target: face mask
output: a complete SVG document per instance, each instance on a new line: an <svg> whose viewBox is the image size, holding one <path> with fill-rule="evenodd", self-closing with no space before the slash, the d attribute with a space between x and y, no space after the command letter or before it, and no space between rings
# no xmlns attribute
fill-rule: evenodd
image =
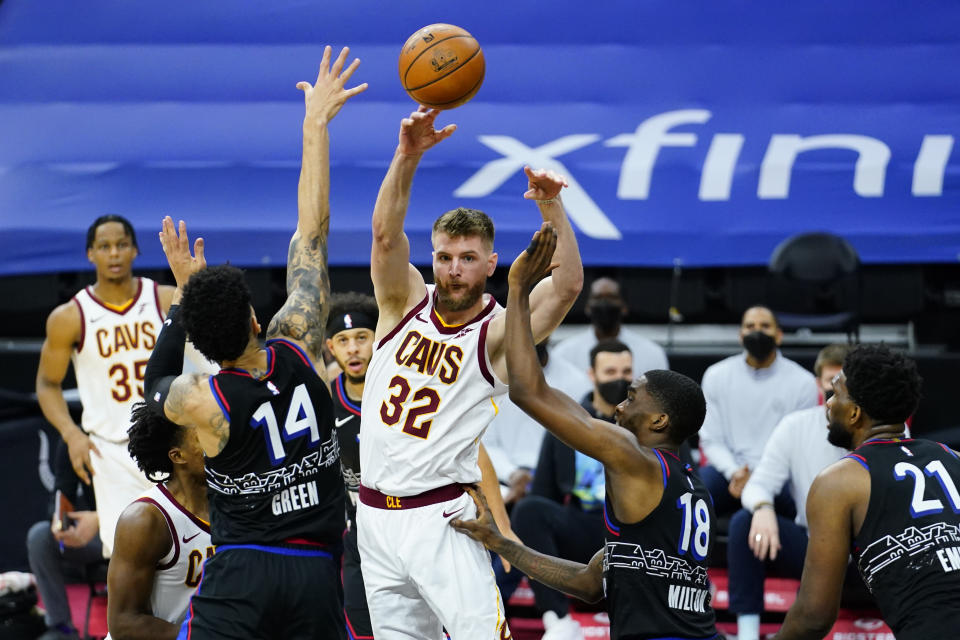
<svg viewBox="0 0 960 640"><path fill-rule="evenodd" d="M631 383L627 380L623 379L617 379L597 384L597 390L599 394L605 401L611 405L616 406L626 399L629 387Z"/></svg>
<svg viewBox="0 0 960 640"><path fill-rule="evenodd" d="M824 404L825 403L834 395L834 390L832 389L828 389L823 391Z"/></svg>
<svg viewBox="0 0 960 640"><path fill-rule="evenodd" d="M603 333L612 333L619 327L622 317L622 306L617 303L609 301L598 301L590 305L589 310L590 319L592 324Z"/></svg>
<svg viewBox="0 0 960 640"><path fill-rule="evenodd" d="M743 346L751 356L758 360L763 361L773 352L776 347L776 343L774 337L761 331L754 331L743 336Z"/></svg>

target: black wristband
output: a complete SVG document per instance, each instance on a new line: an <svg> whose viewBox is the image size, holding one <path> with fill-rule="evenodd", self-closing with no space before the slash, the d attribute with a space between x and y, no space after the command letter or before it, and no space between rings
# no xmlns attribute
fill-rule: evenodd
<svg viewBox="0 0 960 640"><path fill-rule="evenodd" d="M145 396L150 399L155 395L156 387L161 378L175 377L181 374L183 367L184 347L186 340L186 333L182 325L175 319L179 309L179 305L172 305L167 316L147 364L144 380Z"/></svg>

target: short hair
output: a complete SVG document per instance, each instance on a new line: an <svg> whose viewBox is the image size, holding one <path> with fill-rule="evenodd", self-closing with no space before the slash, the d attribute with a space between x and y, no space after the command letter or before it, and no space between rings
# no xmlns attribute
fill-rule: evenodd
<svg viewBox="0 0 960 640"><path fill-rule="evenodd" d="M646 390L656 401L669 417L669 437L671 442L678 445L698 432L702 425L706 414L706 402L701 387L691 378L674 371L657 369L645 372Z"/></svg>
<svg viewBox="0 0 960 640"><path fill-rule="evenodd" d="M875 345L859 345L850 350L844 359L843 366L847 390L854 402L860 406L866 414L878 424L904 423L916 409L920 401L922 380L912 359L897 351L891 350L885 344Z"/></svg>
<svg viewBox="0 0 960 640"><path fill-rule="evenodd" d="M826 346L819 351L814 364L814 372L816 377L819 378L822 372L823 366L833 366L842 367L844 359L849 351L849 346L845 344L832 344Z"/></svg>
<svg viewBox="0 0 960 640"><path fill-rule="evenodd" d="M179 318L189 338L200 353L208 359L218 363L236 359L245 351L250 338L251 294L242 270L230 265L219 265L201 270L193 274L184 287L180 309Z"/></svg>
<svg viewBox="0 0 960 640"><path fill-rule="evenodd" d="M743 323L743 319L747 311L751 309L763 309L767 311L771 315L775 328L782 329L779 319L776 313L769 307L765 304L761 303L756 303L758 304L753 304L747 307L741 315L741 326Z"/></svg>
<svg viewBox="0 0 960 640"><path fill-rule="evenodd" d="M106 223L115 222L119 223L123 226L125 234L130 237L133 247L139 251L139 249L134 229L131 223L127 219L122 216L114 214L109 214L98 217L88 228L86 238L86 250L93 248L98 227Z"/></svg>
<svg viewBox="0 0 960 640"><path fill-rule="evenodd" d="M590 369L595 368L597 354L605 352L615 353L628 352L632 353L628 345L619 340L613 339L599 341L589 352L590 362Z"/></svg>
<svg viewBox="0 0 960 640"><path fill-rule="evenodd" d="M493 223L489 216L482 211L470 208L458 207L443 214L433 223L432 234L441 232L453 238L476 236L480 237L489 248L493 247L495 231Z"/></svg>
<svg viewBox="0 0 960 640"><path fill-rule="evenodd" d="M165 417L159 407L143 402L139 402L132 406L132 423L128 430L129 439L127 447L129 454L150 481L158 483L168 478L173 472L173 464L168 455L170 449L183 443L185 428L173 423Z"/></svg>
<svg viewBox="0 0 960 640"><path fill-rule="evenodd" d="M326 337L332 338L331 329L343 315L353 312L361 312L376 322L379 315L379 309L374 297L354 291L331 293L327 326L325 333Z"/></svg>

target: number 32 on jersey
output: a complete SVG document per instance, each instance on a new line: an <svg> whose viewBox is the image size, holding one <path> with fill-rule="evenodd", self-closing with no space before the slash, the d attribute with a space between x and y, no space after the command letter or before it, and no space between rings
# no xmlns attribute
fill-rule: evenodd
<svg viewBox="0 0 960 640"><path fill-rule="evenodd" d="M397 424L403 419L402 431L412 436L423 439L427 439L433 420L433 415L438 411L441 399L437 391L429 387L422 387L415 392L408 407L407 401L411 391L410 383L403 376L397 375L391 379L388 389L393 391L392 395L382 402L380 409L380 417L383 423L388 426L393 426Z"/></svg>

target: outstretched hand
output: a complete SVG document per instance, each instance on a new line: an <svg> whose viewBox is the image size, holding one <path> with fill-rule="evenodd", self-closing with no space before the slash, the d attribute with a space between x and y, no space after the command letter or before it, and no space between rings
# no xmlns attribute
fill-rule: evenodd
<svg viewBox="0 0 960 640"><path fill-rule="evenodd" d="M471 497L476 505L477 515L476 519L467 521L458 519L451 520L449 524L455 529L482 543L489 549L493 548L494 542L502 537L484 496L481 490L474 486L467 485L464 488Z"/></svg>
<svg viewBox="0 0 960 640"><path fill-rule="evenodd" d="M508 281L510 287L529 288L551 272L557 265L551 262L557 243L557 234L556 230L551 222L544 222L541 227L534 235L529 246L516 258L509 270Z"/></svg>
<svg viewBox="0 0 960 640"><path fill-rule="evenodd" d="M399 152L405 155L419 155L450 136L457 129L455 124L448 125L439 130L434 128L434 123L440 111L422 106L417 111L401 121L401 127L399 137Z"/></svg>
<svg viewBox="0 0 960 640"><path fill-rule="evenodd" d="M183 288L192 274L205 268L206 264L204 253L204 238L197 238L194 243L194 255L191 255L190 244L184 220L179 221L179 234L170 216L166 216L163 220L162 227L159 236L164 252L179 289Z"/></svg>
<svg viewBox="0 0 960 640"><path fill-rule="evenodd" d="M538 201L549 200L558 197L562 189L569 186L565 177L551 170L543 169L537 170L533 170L528 166L524 166L524 172L528 180L528 189L524 194L524 198Z"/></svg>
<svg viewBox="0 0 960 640"><path fill-rule="evenodd" d="M330 61L332 49L328 44L324 50L316 83L312 85L305 81L298 82L296 87L304 92L307 119L329 122L339 111L345 102L351 97L365 91L368 87L366 82L349 89L343 89L346 83L360 64L360 60L355 58L345 70L344 65L349 53L349 47L344 47L331 66Z"/></svg>

